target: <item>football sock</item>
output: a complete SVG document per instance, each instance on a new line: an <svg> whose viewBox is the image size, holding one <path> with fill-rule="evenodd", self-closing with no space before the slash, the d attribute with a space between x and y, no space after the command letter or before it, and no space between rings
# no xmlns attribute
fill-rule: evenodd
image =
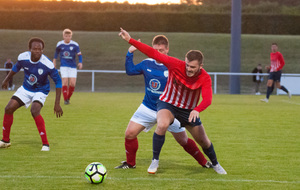
<svg viewBox="0 0 300 190"><path fill-rule="evenodd" d="M288 92L288 90L283 86L281 86L280 89L286 92L287 94Z"/></svg>
<svg viewBox="0 0 300 190"><path fill-rule="evenodd" d="M201 166L205 166L205 165L207 162L207 160L199 149L195 142L192 139L188 138L187 144L183 146L184 150L190 154L190 155L194 157L194 158Z"/></svg>
<svg viewBox="0 0 300 190"><path fill-rule="evenodd" d="M153 156L152 160L157 159L155 160L159 160L159 156L163 145L165 140L165 135L159 135L154 132L153 137Z"/></svg>
<svg viewBox="0 0 300 190"><path fill-rule="evenodd" d="M218 163L215 151L212 142L211 145L208 149L203 149L204 153L208 156L213 165L217 165Z"/></svg>
<svg viewBox="0 0 300 190"><path fill-rule="evenodd" d="M62 86L62 90L63 96L65 101L68 100L68 86Z"/></svg>
<svg viewBox="0 0 300 190"><path fill-rule="evenodd" d="M9 135L10 137L10 132L13 121L13 114L4 114L3 125L3 138L2 140L6 142L9 142L10 140Z"/></svg>
<svg viewBox="0 0 300 190"><path fill-rule="evenodd" d="M267 93L266 97L268 100L273 90L273 88L271 87L267 87Z"/></svg>
<svg viewBox="0 0 300 190"><path fill-rule="evenodd" d="M136 165L136 153L138 149L138 140L137 138L133 139L129 139L125 138L125 144L126 156L126 160L129 165L134 166Z"/></svg>
<svg viewBox="0 0 300 190"><path fill-rule="evenodd" d="M69 86L68 93L68 99L69 101L75 89L75 87L73 86Z"/></svg>
<svg viewBox="0 0 300 190"><path fill-rule="evenodd" d="M34 118L35 122L41 138L43 146L44 145L49 145L47 138L46 132L44 119L43 118L41 115L38 115L38 116Z"/></svg>

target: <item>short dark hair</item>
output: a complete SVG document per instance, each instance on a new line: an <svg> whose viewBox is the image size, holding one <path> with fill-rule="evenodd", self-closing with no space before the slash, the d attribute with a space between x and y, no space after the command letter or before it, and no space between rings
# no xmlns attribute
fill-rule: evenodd
<svg viewBox="0 0 300 190"><path fill-rule="evenodd" d="M196 60L200 63L198 64L202 64L203 62L204 57L201 51L197 50L191 50L187 52L186 57L190 62Z"/></svg>
<svg viewBox="0 0 300 190"><path fill-rule="evenodd" d="M44 42L41 38L35 37L34 37L30 39L28 45L29 45L29 49L31 49L33 41L34 42L38 42L42 44L42 48L44 49Z"/></svg>
<svg viewBox="0 0 300 190"><path fill-rule="evenodd" d="M278 46L278 44L274 42L271 44L274 45Z"/></svg>
<svg viewBox="0 0 300 190"><path fill-rule="evenodd" d="M167 37L163 35L158 35L154 37L152 43L152 45L165 45L168 49L169 45L169 42Z"/></svg>

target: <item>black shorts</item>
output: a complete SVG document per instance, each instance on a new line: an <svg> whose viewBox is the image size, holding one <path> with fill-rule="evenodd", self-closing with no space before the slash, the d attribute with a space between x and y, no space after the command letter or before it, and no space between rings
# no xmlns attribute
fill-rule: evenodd
<svg viewBox="0 0 300 190"><path fill-rule="evenodd" d="M188 120L190 113L193 110L191 109L187 109L179 108L168 103L164 102L160 100L158 100L157 107L157 111L162 110L160 109L165 109L169 110L180 123L182 128L188 125L193 127L196 126L201 125L202 123L200 119L200 117L195 120L197 121L193 122L189 122Z"/></svg>
<svg viewBox="0 0 300 190"><path fill-rule="evenodd" d="M268 79L272 80L276 82L278 82L276 81L280 82L282 71L280 70L281 71L274 72L270 72L269 77Z"/></svg>

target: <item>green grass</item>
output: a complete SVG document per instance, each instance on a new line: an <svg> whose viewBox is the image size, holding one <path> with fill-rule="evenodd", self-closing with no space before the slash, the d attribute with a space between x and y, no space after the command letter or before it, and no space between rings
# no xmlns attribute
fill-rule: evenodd
<svg viewBox="0 0 300 190"><path fill-rule="evenodd" d="M169 38L170 44L170 55L183 59L187 51L191 49L200 49L204 54L204 68L209 72L229 72L230 64L230 40L231 38L229 34L182 33L130 32L133 38L140 39L145 43L150 44L153 37L158 34L164 34ZM129 45L118 37L118 32L90 32L74 31L73 39L79 43L83 56L84 70L124 70L125 56L128 49ZM241 56L241 72L251 72L258 63L265 65L269 64L270 44L273 42L277 42L286 62L283 73L299 73L300 69L300 59L298 51L300 49L299 36L273 35L242 35ZM0 40L2 45L0 47L0 63L4 63L8 56L15 62L19 53L26 51L30 37L37 36L43 38L46 43L44 53L52 60L57 42L62 39L62 31L45 31L23 30L0 30ZM143 76L133 76L129 77L125 74L105 74L101 73L95 75L95 91L100 92L143 92L144 88L144 83ZM91 73L79 73L77 82L76 91L91 91ZM254 93L254 86L251 76L241 77L241 94L247 94ZM229 77L225 76L218 76L218 93L229 93ZM134 60L136 64L146 58L142 53L136 51ZM19 87L23 81L23 74L19 74L14 77L15 83ZM0 79L3 80L5 76L5 72L0 72ZM266 89L265 84L262 84L262 93Z"/></svg>
<svg viewBox="0 0 300 190"><path fill-rule="evenodd" d="M41 113L44 118L51 148L51 152L41 152L41 141L29 109L21 108L15 113L11 134L12 147L0 150L0 189L134 189L253 189L300 189L300 164L299 115L300 97L294 97L290 100L285 96L271 96L269 104L258 102L264 96L236 95L215 95L211 106L200 115L209 137L214 144L218 159L222 165L228 171L228 175L218 175L211 169L203 169L177 144L170 134L167 134L166 141L160 157L160 167L156 175L148 175L147 170L152 157L152 138L153 130L148 133L142 132L139 136L139 149L137 155L137 168L133 170L117 170L113 168L125 159L124 140L124 132L130 118L143 99L143 93L91 93L75 92L69 106L62 105L64 112L63 118L56 119L53 113L54 93L51 92ZM83 175L85 167L90 163L95 161L103 163L108 171L108 177L104 183L99 185L93 185L86 182ZM0 104L3 105L0 111L0 116L3 115L4 109L13 92L0 91Z"/></svg>

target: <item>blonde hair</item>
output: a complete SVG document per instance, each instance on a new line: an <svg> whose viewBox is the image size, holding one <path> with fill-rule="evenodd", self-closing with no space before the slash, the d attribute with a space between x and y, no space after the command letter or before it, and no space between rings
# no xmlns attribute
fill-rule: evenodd
<svg viewBox="0 0 300 190"><path fill-rule="evenodd" d="M71 30L67 28L68 29L64 29L63 34L63 35L66 34L71 34L72 36L72 31Z"/></svg>

